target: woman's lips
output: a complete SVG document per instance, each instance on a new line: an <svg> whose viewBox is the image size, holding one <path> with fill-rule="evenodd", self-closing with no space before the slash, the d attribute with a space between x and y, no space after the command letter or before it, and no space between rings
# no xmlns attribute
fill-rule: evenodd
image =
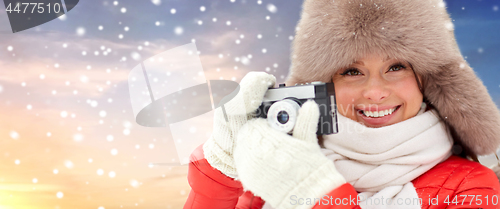
<svg viewBox="0 0 500 209"><path fill-rule="evenodd" d="M366 116L363 112L363 110L358 110L357 112L359 116L365 123L365 125L370 126L380 126L388 123L391 119L398 111L400 109L401 105L398 105L392 113L381 117L372 117Z"/></svg>

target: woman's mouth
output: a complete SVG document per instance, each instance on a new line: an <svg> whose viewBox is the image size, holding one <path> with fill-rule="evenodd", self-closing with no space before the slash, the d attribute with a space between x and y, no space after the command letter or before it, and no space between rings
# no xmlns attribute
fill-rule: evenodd
<svg viewBox="0 0 500 209"><path fill-rule="evenodd" d="M391 109L387 109L382 111L369 111L359 110L361 114L362 114L367 117L378 118L386 116L391 114L397 110L400 106L400 105Z"/></svg>
<svg viewBox="0 0 500 209"><path fill-rule="evenodd" d="M390 120L396 112L400 109L401 105L392 108L379 111L362 110L358 110L358 114L366 126L373 127L378 127L388 125L390 124L388 124Z"/></svg>

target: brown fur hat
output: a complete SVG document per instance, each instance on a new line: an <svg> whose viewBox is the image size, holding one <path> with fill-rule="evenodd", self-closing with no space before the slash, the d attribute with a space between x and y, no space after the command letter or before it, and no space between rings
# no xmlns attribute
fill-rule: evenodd
<svg viewBox="0 0 500 209"><path fill-rule="evenodd" d="M454 36L453 25L442 0L305 0L300 20L296 29L296 35L293 42L291 71L287 80L287 85L317 81L330 82L335 71L346 67L358 59L369 53L376 53L409 62L416 73L423 77L424 96L437 110L441 117L450 128L455 139L469 151L477 155L485 155L495 152L500 142L500 114L482 82L478 78L467 62L462 57Z"/></svg>

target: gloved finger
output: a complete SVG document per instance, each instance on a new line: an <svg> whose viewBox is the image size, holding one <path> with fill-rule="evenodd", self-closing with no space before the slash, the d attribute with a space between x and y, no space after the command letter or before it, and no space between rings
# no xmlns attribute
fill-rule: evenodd
<svg viewBox="0 0 500 209"><path fill-rule="evenodd" d="M264 96L267 90L275 85L276 79L273 75L263 72L249 72L241 81L239 85L239 91L235 98L232 99L227 103L223 105L226 113L231 115L248 114L256 110L261 104Z"/></svg>
<svg viewBox="0 0 500 209"><path fill-rule="evenodd" d="M293 137L306 141L313 142L317 142L317 137L316 135L319 117L319 108L314 100L310 100L305 102L299 110L299 112L296 123L293 130Z"/></svg>

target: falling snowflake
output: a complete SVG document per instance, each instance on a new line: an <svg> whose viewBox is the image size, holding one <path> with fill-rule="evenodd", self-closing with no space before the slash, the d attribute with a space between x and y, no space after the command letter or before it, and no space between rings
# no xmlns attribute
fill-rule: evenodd
<svg viewBox="0 0 500 209"><path fill-rule="evenodd" d="M445 24L446 29L451 30L455 29L454 28L454 24L451 22L449 22Z"/></svg>
<svg viewBox="0 0 500 209"><path fill-rule="evenodd" d="M135 59L133 60L139 61L141 59L141 55L137 52L132 52L131 55L132 59Z"/></svg>
<svg viewBox="0 0 500 209"><path fill-rule="evenodd" d="M98 102L94 100L92 101L90 101L91 108L92 107L97 107L98 106Z"/></svg>
<svg viewBox="0 0 500 209"><path fill-rule="evenodd" d="M70 169L74 167L74 165L71 161L67 160L64 162L65 168L66 166L69 170Z"/></svg>
<svg viewBox="0 0 500 209"><path fill-rule="evenodd" d="M272 4L268 4L266 7L268 11L272 13L276 13L277 11L277 7L276 6Z"/></svg>
<svg viewBox="0 0 500 209"><path fill-rule="evenodd" d="M87 76L83 75L80 77L80 81L84 83L87 83L89 80Z"/></svg>
<svg viewBox="0 0 500 209"><path fill-rule="evenodd" d="M184 29L182 27L178 26L174 28L174 33L177 35L182 35L184 31Z"/></svg>
<svg viewBox="0 0 500 209"><path fill-rule="evenodd" d="M83 136L82 134L77 134L73 135L73 140L78 142L82 141L84 137Z"/></svg>
<svg viewBox="0 0 500 209"><path fill-rule="evenodd" d="M19 138L19 134L15 131L11 131L10 134L9 134L12 139L18 139Z"/></svg>
<svg viewBox="0 0 500 209"><path fill-rule="evenodd" d="M116 175L117 174L113 171L110 171L108 174L108 175L110 178L114 178Z"/></svg>
<svg viewBox="0 0 500 209"><path fill-rule="evenodd" d="M158 6L162 3L161 0L151 0L154 5Z"/></svg>
<svg viewBox="0 0 500 209"><path fill-rule="evenodd" d="M56 193L56 197L60 199L61 198L64 196L63 192L60 192L60 191Z"/></svg>
<svg viewBox="0 0 500 209"><path fill-rule="evenodd" d="M129 181L131 182L129 182L132 187L137 188L138 188L140 184L139 183L137 180L133 179L131 180Z"/></svg>
<svg viewBox="0 0 500 209"><path fill-rule="evenodd" d="M76 30L76 32L78 36L81 36L85 35L85 31L86 32L84 27L78 27Z"/></svg>
<svg viewBox="0 0 500 209"><path fill-rule="evenodd" d="M250 63L250 59L246 57L241 57L240 59L242 64L247 65L251 64Z"/></svg>

